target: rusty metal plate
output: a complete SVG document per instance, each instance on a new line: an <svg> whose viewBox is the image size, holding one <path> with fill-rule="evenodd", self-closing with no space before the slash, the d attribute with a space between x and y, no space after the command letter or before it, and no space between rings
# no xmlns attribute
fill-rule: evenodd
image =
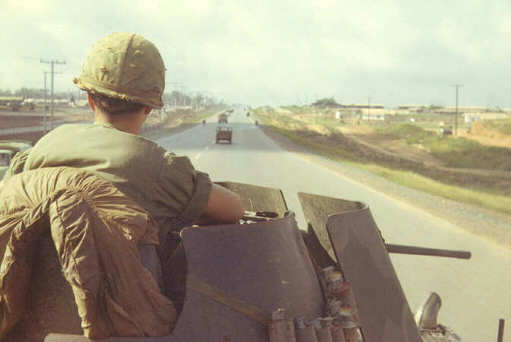
<svg viewBox="0 0 511 342"><path fill-rule="evenodd" d="M218 182L218 184L238 194L241 198L244 209L248 211L265 211L276 212L279 217L283 217L288 210L287 205L281 190L273 188L265 187L233 182Z"/></svg>
<svg viewBox="0 0 511 342"><path fill-rule="evenodd" d="M185 342L185 340L179 340L171 339L171 336L163 337L139 338L135 337L131 338L127 337L125 338L110 338L98 340L94 340L87 338L83 336L76 335L62 334L49 334L44 340L44 342L99 342L97 341L104 342Z"/></svg>
<svg viewBox="0 0 511 342"><path fill-rule="evenodd" d="M53 241L49 235L45 235L40 238L36 257L34 259L33 269L30 287L28 304L22 319L16 325L12 331L4 338L2 342L35 342L43 341L46 334L50 332L73 334L82 334L81 323L71 287L64 278Z"/></svg>
<svg viewBox="0 0 511 342"><path fill-rule="evenodd" d="M368 207L360 209L330 216L327 222L327 228L335 254L341 265L347 280L351 282L353 291L358 308L363 334L366 342L388 342L403 341L422 342L412 314L382 239Z"/></svg>
<svg viewBox="0 0 511 342"><path fill-rule="evenodd" d="M290 317L303 316L309 319L321 316L324 304L320 286L293 215L273 221L242 225L228 225L193 227L183 229L182 236L187 257L188 272L196 278L233 298L256 308L268 317L278 308L285 308ZM158 338L111 338L104 341L113 342L162 342L207 341L230 342L228 341L264 342L268 341L267 326L193 289L188 286L184 307L172 335ZM45 342L85 342L90 340L82 337L65 335L51 335L46 338ZM191 281L188 276L187 285Z"/></svg>
<svg viewBox="0 0 511 342"><path fill-rule="evenodd" d="M319 283L293 215L275 221L244 225L227 225L185 229L182 234L187 257L188 271L200 280L229 295L257 308L268 316L278 308L285 308L290 317L303 316L310 318L318 317L322 312L324 303ZM217 340L262 341L266 341L267 327L249 318L192 290L188 290L184 308L175 333L186 330L188 341Z"/></svg>
<svg viewBox="0 0 511 342"><path fill-rule="evenodd" d="M331 258L335 259L335 255L326 228L327 219L331 215L342 213L348 211L358 210L364 207L364 203L323 196L299 192L298 196L306 221L310 224L322 247L327 251Z"/></svg>

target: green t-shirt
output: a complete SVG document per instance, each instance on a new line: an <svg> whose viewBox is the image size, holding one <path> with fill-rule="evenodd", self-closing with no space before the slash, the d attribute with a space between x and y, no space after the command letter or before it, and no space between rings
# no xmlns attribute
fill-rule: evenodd
<svg viewBox="0 0 511 342"><path fill-rule="evenodd" d="M159 225L161 236L169 231L169 226L177 219L189 222L201 216L209 197L212 185L208 174L196 171L187 157L177 156L151 141L142 137L117 130L111 124L69 124L58 127L40 139L32 149L16 156L6 176L28 170L46 167L65 166L74 167L91 171L111 182L120 190L135 200L138 204L149 212Z"/></svg>

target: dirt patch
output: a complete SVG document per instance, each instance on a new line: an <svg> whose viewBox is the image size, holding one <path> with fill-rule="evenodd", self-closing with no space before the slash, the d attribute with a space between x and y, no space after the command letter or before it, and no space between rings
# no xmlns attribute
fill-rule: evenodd
<svg viewBox="0 0 511 342"><path fill-rule="evenodd" d="M356 140L361 143L366 144L372 148L380 148L385 151L401 156L402 158L409 159L418 163L423 163L428 165L441 167L445 165L441 161L430 154L428 150L421 145L418 144L410 145L400 140L390 139L374 134L353 134L346 134L349 137Z"/></svg>
<svg viewBox="0 0 511 342"><path fill-rule="evenodd" d="M507 148L511 147L511 136L500 133L493 130L488 130L482 125L474 125L470 132L464 132L460 135L464 137L464 138L476 141L483 145L490 146L504 147Z"/></svg>

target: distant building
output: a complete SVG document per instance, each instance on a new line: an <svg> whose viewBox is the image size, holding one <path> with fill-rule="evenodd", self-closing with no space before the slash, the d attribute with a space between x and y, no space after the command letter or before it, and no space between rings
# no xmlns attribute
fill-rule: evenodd
<svg viewBox="0 0 511 342"><path fill-rule="evenodd" d="M407 112L411 112L420 113L424 112L428 110L428 106L422 105L399 105L397 108L398 111Z"/></svg>
<svg viewBox="0 0 511 342"><path fill-rule="evenodd" d="M351 104L349 105L340 105L341 108L352 109L384 109L384 105L380 104Z"/></svg>
<svg viewBox="0 0 511 342"><path fill-rule="evenodd" d="M74 107L79 107L77 108L84 107L88 107L88 100L86 99L78 99L71 103L71 106Z"/></svg>
<svg viewBox="0 0 511 342"><path fill-rule="evenodd" d="M364 113L366 114L362 114L362 120L373 121L383 121L385 120L385 116L386 114L370 114Z"/></svg>
<svg viewBox="0 0 511 342"><path fill-rule="evenodd" d="M0 96L0 105L12 106L12 105L16 104L20 105L24 100L24 97L6 96Z"/></svg>
<svg viewBox="0 0 511 342"><path fill-rule="evenodd" d="M489 111L487 107L479 106L458 106L458 113L478 113L487 112ZM435 112L446 114L452 114L456 113L456 106L445 106L445 107L435 110Z"/></svg>
<svg viewBox="0 0 511 342"><path fill-rule="evenodd" d="M506 113L494 112L481 112L477 113L465 113L464 116L465 123L469 124L470 123L477 121L484 120L490 120L507 119L511 118L511 115Z"/></svg>

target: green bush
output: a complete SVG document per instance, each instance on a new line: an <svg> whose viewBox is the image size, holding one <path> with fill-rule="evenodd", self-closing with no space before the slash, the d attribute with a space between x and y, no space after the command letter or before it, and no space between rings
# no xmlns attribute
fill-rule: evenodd
<svg viewBox="0 0 511 342"><path fill-rule="evenodd" d="M405 139L408 144L412 144L421 143L424 139L435 135L431 132L427 131L416 125L405 123L396 125L384 126L377 128L377 132L388 136L394 139Z"/></svg>
<svg viewBox="0 0 511 342"><path fill-rule="evenodd" d="M424 144L430 149L431 154L445 162L447 166L459 168L471 168L491 170L496 170L511 171L511 149L502 147L486 146L474 141L463 138L449 138L439 139L428 139Z"/></svg>

